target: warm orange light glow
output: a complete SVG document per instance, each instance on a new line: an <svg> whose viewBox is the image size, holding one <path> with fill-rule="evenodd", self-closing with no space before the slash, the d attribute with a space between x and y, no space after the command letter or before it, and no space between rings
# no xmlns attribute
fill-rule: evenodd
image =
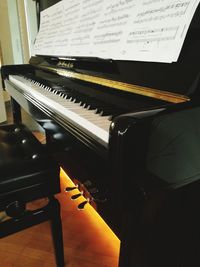
<svg viewBox="0 0 200 267"><path fill-rule="evenodd" d="M90 225L89 226L92 232L93 230L93 235L98 241L96 242L101 242L101 241L104 237L106 240L106 249L110 251L111 253L117 257L118 257L119 253L120 241L101 217L94 209L90 204L86 204L86 205L83 211L77 209L78 205L86 199L82 196L77 199L72 201L73 203L73 208L74 206L73 212L77 212L82 215L81 216L82 220L87 221L86 225ZM72 187L75 185L63 169L61 167L60 176L61 184L61 188L63 191L67 187ZM74 191L68 192L65 193L66 198L66 202L69 201L71 196L79 193L79 189L75 189Z"/></svg>

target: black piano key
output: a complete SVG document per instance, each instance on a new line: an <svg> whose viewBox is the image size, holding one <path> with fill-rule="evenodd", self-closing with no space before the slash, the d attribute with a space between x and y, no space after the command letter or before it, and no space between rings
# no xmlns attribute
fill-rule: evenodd
<svg viewBox="0 0 200 267"><path fill-rule="evenodd" d="M110 116L110 118L112 118L125 112L123 111L125 110L119 109L119 108L102 101L93 96L91 96L75 91L76 90L71 88L67 88L61 84L57 84L48 80L42 79L44 78L34 76L30 74L25 78L28 78L34 81L34 83L39 83L39 85L50 92L68 100L75 103L80 103L80 107L81 106L86 109L95 111L95 113L100 115L101 116Z"/></svg>

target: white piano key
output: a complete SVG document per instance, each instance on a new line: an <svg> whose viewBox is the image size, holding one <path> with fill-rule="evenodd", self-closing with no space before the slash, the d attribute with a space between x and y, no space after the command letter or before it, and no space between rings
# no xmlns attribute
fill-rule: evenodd
<svg viewBox="0 0 200 267"><path fill-rule="evenodd" d="M70 121L70 122L86 131L91 136L105 146L109 145L108 144L109 136L109 130L111 122L109 119L109 116L102 116L98 114L95 114L95 110L90 110L79 104L81 103L74 103L74 98L68 99L63 98L61 94L55 94L59 91L50 89L50 91L48 87L44 88L42 84L32 81L26 79L26 78L16 75L9 75L10 82L17 86L27 94L33 97L55 112L56 112L65 119Z"/></svg>

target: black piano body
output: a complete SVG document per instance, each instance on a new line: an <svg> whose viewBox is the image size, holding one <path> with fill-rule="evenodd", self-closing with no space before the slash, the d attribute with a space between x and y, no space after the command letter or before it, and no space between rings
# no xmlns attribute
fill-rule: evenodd
<svg viewBox="0 0 200 267"><path fill-rule="evenodd" d="M175 64L107 60L96 58L64 58L44 56L31 57L30 64L7 66L3 66L1 70L3 81L6 89L12 97L13 113L16 122L21 120L20 108L25 109L45 130L49 147L59 158L60 162L71 178L77 180L86 187L91 196L91 202L95 202L98 211L121 240L120 267L134 267L165 266L175 267L198 266L193 263L198 260L198 229L199 217L197 213L199 200L199 187L200 145L198 140L200 132L198 119L200 114L200 8L198 7L185 40L179 59ZM24 91L12 82L12 77L23 77L34 86L50 88L51 93L64 99L67 94L66 99L88 110L93 110L98 114L99 118L104 116L110 123L108 135L104 140L96 136L96 132L88 132L83 126L79 127L77 123L63 117L61 113L38 98L28 90Z"/></svg>

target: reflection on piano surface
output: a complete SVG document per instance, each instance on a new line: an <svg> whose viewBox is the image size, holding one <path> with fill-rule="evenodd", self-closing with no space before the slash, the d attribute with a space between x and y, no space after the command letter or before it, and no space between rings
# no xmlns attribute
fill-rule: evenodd
<svg viewBox="0 0 200 267"><path fill-rule="evenodd" d="M169 267L188 266L179 264L184 259L192 261L197 260L196 254L191 257L191 250L196 248L194 243L190 243L194 233L189 235L186 230L185 248L181 251L183 239L180 235L184 227L189 227L185 223L187 216L191 216L193 221L199 222L189 207L185 208L183 201L180 205L185 212L178 217L180 196L185 194L185 186L193 196L192 200L188 197L188 203L194 204L198 195L193 186L198 189L200 158L198 117L199 112L200 44L199 7L193 20L178 62L170 64L104 60L93 58L62 58L43 56L32 57L29 65L4 66L1 71L6 90L10 93L13 103L13 112L15 121L20 121L20 106L26 110L46 131L47 143L52 152L56 154L61 164L76 184L75 188L66 188L71 191L81 185L86 194L86 201L79 206L80 210L90 203L94 205L100 214L121 240L120 267L136 267L163 266ZM193 145L185 144L190 137L193 141ZM179 128L186 126L187 134ZM189 254L182 254L187 248ZM78 198L82 194L73 196ZM172 217L176 222L174 226ZM180 223L184 226L179 228Z"/></svg>

